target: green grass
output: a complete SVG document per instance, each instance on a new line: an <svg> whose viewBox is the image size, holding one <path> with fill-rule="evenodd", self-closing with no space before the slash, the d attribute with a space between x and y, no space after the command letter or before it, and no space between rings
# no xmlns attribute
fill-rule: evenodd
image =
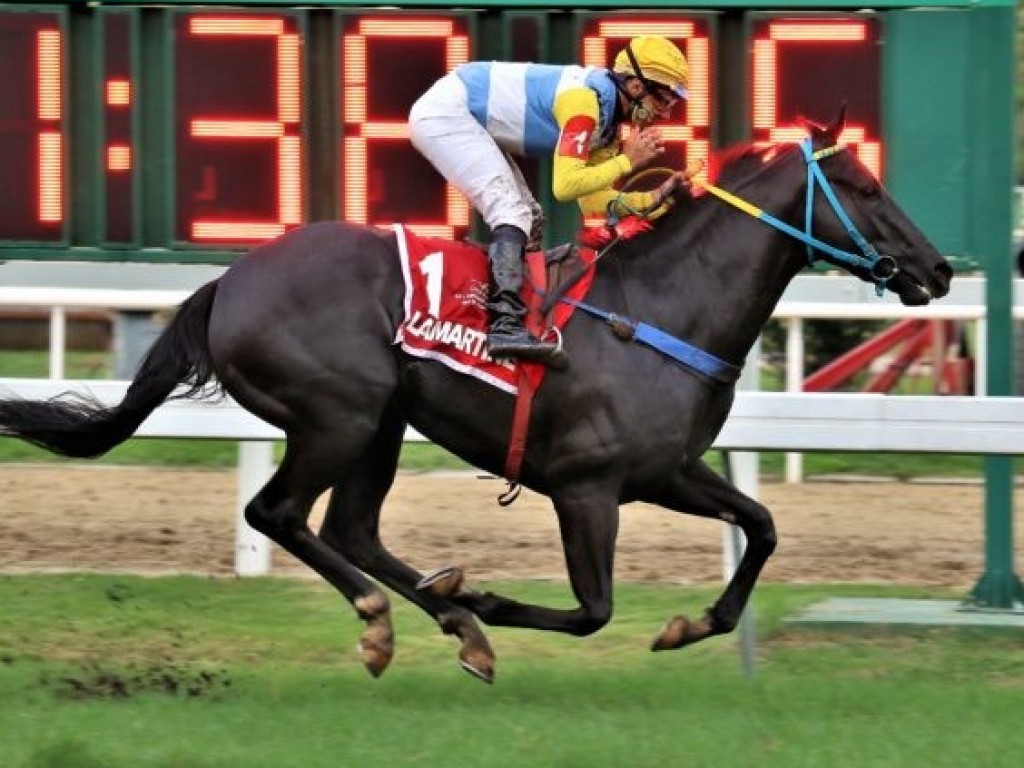
<svg viewBox="0 0 1024 768"><path fill-rule="evenodd" d="M680 610L695 613L713 597L712 590L623 584L618 590L616 619L604 631L585 639L521 630L488 629L498 657L498 682L491 688L463 673L455 663L457 644L400 599L394 600L398 655L382 679L371 680L352 652L361 627L344 601L321 582L275 579L146 578L94 575L0 577L0 754L5 768L226 768L230 766L466 766L651 767L664 765L809 767L880 766L1018 766L1024 738L1018 719L1024 695L1024 650L1019 633L942 630L827 632L783 626L783 616L828 594L923 595L920 590L765 585L757 594L758 668L753 679L742 675L733 638L720 638L684 651L651 655L645 648L664 618ZM521 599L568 606L565 585L533 582L490 586ZM129 696L112 696L109 680L127 680Z"/></svg>
<svg viewBox="0 0 1024 768"><path fill-rule="evenodd" d="M232 468L238 464L238 442L227 440L132 439L91 463L111 465L133 465L183 467ZM469 470L471 466L439 447L424 443L408 443L402 449L402 468L410 471ZM18 440L0 437L0 463L73 463L68 460ZM279 461L283 453L283 442L275 445L275 456Z"/></svg>
<svg viewBox="0 0 1024 768"><path fill-rule="evenodd" d="M49 352L44 350L0 350L0 377L11 377L47 378L49 371ZM113 362L110 354L102 351L68 351L65 356L65 379L96 379L111 378L113 370Z"/></svg>
<svg viewBox="0 0 1024 768"><path fill-rule="evenodd" d="M904 479L929 476L970 478L983 476L983 458L978 456L943 454L902 454L894 458L892 454L836 453L804 454L804 476L810 478L823 475L846 474L870 475ZM102 464L227 468L236 467L238 460L238 446L236 442L225 440L132 439L94 462ZM468 470L472 467L438 446L426 443L407 443L402 450L401 468L411 471ZM69 461L15 439L0 437L0 463L65 463ZM780 478L784 471L784 453L761 453L761 474ZM710 465L721 471L723 463L718 452L712 451L706 458ZM276 455L280 460L284 444L277 444Z"/></svg>

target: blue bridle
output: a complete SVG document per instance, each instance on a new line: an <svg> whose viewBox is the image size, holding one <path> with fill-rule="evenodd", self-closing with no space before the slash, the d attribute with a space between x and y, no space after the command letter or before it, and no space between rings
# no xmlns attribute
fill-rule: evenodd
<svg viewBox="0 0 1024 768"><path fill-rule="evenodd" d="M805 225L802 231L724 190L712 184L696 179L692 181L721 199L796 239L805 242L809 264L813 264L819 257L816 252L823 252L839 263L867 270L874 281L878 295L882 295L888 282L898 271L898 265L892 257L880 254L857 229L839 201L830 183L821 169L819 161L845 149L843 145L838 144L817 151L813 150L810 137L799 142L807 167L808 179L806 188ZM858 249L859 253L842 250L813 236L813 206L816 188L821 189L833 211Z"/></svg>
<svg viewBox="0 0 1024 768"><path fill-rule="evenodd" d="M837 198L829 182L820 168L819 160L841 151L845 147L838 145L815 152L812 148L811 139L807 138L799 143L808 168L808 176L805 211L805 226L808 263L813 264L815 260L815 250L823 250L839 262L866 269L875 281L877 294L881 296L888 282L898 271L898 265L893 257L881 255L856 228ZM853 253L835 248L812 237L812 211L816 183L821 189L834 212L861 253Z"/></svg>
<svg viewBox="0 0 1024 768"><path fill-rule="evenodd" d="M817 252L824 252L837 262L867 270L874 281L879 297L884 291L887 283L899 270L893 257L881 255L857 229L845 211L820 167L820 161L846 148L842 145L836 145L817 151L813 150L811 138L799 142L808 170L805 210L805 227L802 231L713 184L694 178L692 182L744 212L805 243L809 265L818 259ZM720 384L732 385L739 376L741 368L647 324L619 316L583 302L562 296L559 301L572 305L624 331L622 336L652 348L689 369L700 372ZM813 236L813 206L816 187L820 187L831 207L860 253L841 250Z"/></svg>

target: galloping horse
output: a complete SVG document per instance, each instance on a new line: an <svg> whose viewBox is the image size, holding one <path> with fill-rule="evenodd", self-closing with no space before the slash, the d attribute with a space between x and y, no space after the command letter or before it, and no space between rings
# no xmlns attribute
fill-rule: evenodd
<svg viewBox="0 0 1024 768"><path fill-rule="evenodd" d="M570 367L550 372L534 398L521 484L551 498L557 515L576 608L554 609L472 589L458 568L443 568L425 577L389 552L378 537L381 506L393 482L407 425L483 470L502 475L515 402L511 395L428 359L407 355L394 342L403 317L403 280L393 231L333 222L309 224L252 250L187 300L147 354L123 401L111 409L81 397L0 401L0 430L66 456L98 456L129 438L149 414L169 397L202 396L215 381L240 404L286 433L286 449L279 469L245 509L248 522L321 575L344 595L367 625L360 640L361 659L374 677L382 673L394 654L389 602L378 581L417 605L461 641L459 660L467 671L487 681L493 680L495 656L477 622L588 635L611 618L613 562L620 504L640 501L741 526L749 544L730 583L701 618L671 617L654 640L653 650L678 648L733 629L777 540L769 510L745 496L702 461L733 405L735 376L683 364L646 345L627 343L579 310L562 330ZM810 126L806 141L729 153L712 194L684 195L652 230L619 243L596 265L586 303L608 313L638 319L734 373L758 337L789 281L815 256L898 295L905 305L922 305L948 292L952 269L864 166L838 143L845 116L826 126ZM329 488L331 493L323 527L315 534L306 523L314 501Z"/></svg>

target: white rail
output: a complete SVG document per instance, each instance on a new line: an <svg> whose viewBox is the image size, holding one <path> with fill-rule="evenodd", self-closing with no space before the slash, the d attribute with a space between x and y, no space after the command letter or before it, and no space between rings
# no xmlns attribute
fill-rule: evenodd
<svg viewBox="0 0 1024 768"><path fill-rule="evenodd" d="M1024 455L1024 397L895 396L861 393L774 393L741 391L715 448L746 451L905 452ZM282 441L284 434L227 398L222 400L171 400L159 408L142 424L135 437L149 438L226 439L244 441ZM90 395L108 406L122 401L129 382L102 380L65 380L0 378L0 395L44 400L69 391ZM424 441L423 436L409 429L406 441Z"/></svg>

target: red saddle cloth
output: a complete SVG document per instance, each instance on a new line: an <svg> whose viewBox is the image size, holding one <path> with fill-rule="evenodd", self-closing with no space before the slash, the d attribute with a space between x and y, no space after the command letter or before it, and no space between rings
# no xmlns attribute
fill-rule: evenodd
<svg viewBox="0 0 1024 768"><path fill-rule="evenodd" d="M492 360L487 353L486 344L488 317L486 306L489 282L487 256L482 248L467 243L420 236L394 224L405 285L405 317L397 332L395 342L411 355L438 360L453 369L475 377L512 394L518 393L520 373L528 376L532 391L539 387L547 368L542 364ZM535 333L550 324L562 329L575 307L558 302L548 323L538 315L541 297L537 292L546 290L545 254L541 251L527 254L527 275L521 295L531 311L527 324ZM585 294L594 273L589 270L565 295L579 299ZM593 258L593 252L585 252L585 257Z"/></svg>

